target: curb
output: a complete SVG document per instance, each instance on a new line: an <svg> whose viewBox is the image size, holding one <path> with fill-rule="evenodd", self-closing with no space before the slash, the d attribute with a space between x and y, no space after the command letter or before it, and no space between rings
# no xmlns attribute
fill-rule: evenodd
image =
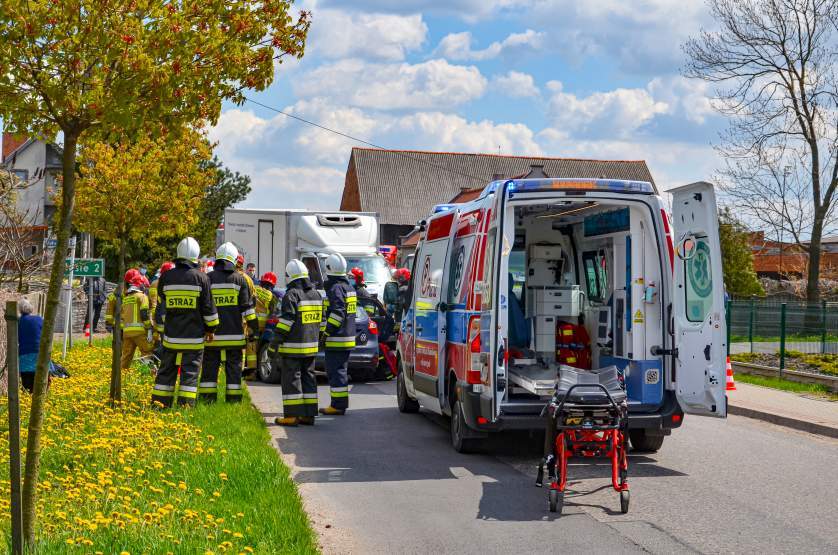
<svg viewBox="0 0 838 555"><path fill-rule="evenodd" d="M794 429L796 430L838 439L838 428L783 416L744 407L732 405L728 405L728 413L768 422L777 425Z"/></svg>

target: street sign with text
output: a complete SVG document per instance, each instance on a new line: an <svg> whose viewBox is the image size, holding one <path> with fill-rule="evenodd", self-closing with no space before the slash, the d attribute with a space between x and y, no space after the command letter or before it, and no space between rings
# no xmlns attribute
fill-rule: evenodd
<svg viewBox="0 0 838 555"><path fill-rule="evenodd" d="M102 277L104 274L104 259L90 259L78 258L74 260L73 273L75 277ZM65 276L68 276L70 271L70 258L66 259Z"/></svg>

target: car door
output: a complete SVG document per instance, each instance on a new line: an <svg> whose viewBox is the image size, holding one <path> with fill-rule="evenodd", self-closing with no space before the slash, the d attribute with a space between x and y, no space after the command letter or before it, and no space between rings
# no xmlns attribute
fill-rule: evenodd
<svg viewBox="0 0 838 555"><path fill-rule="evenodd" d="M669 190L673 197L673 226L676 237L673 297L673 315L675 339L675 385L676 395L683 410L687 413L721 417L725 417L727 412L725 388L725 364L727 352L727 341L721 252L719 239L717 209L713 184L699 182Z"/></svg>
<svg viewBox="0 0 838 555"><path fill-rule="evenodd" d="M457 214L456 209L435 215L428 221L425 239L415 266L418 273L414 279L414 354L415 365L413 382L416 394L421 403L432 410L441 411L440 402L441 375L444 375L445 355L447 332L444 297L443 292L447 292L448 268L450 261L450 251Z"/></svg>

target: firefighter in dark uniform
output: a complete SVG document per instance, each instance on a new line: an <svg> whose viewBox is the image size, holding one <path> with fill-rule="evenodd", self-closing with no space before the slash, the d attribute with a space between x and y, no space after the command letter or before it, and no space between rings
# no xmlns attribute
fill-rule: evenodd
<svg viewBox="0 0 838 555"><path fill-rule="evenodd" d="M275 423L282 426L313 425L318 406L317 385L314 373L315 359L319 349L319 336L323 310L323 300L315 285L310 281L307 268L300 260L294 259L286 265L286 278L287 290L282 300L274 335L268 351L272 354L278 354L273 363L280 365L283 403L283 416L275 418Z"/></svg>
<svg viewBox="0 0 838 555"><path fill-rule="evenodd" d="M327 258L325 264L327 279L325 286L327 298L324 304L325 316L322 324L325 347L325 365L330 386L331 406L319 410L326 415L343 415L348 407L349 401L348 372L348 364L350 353L355 346L357 297L354 288L349 284L346 274L346 260L340 253L334 253Z"/></svg>
<svg viewBox="0 0 838 555"><path fill-rule="evenodd" d="M220 323L213 299L207 275L201 272L198 263L200 251L197 241L190 236L180 242L177 248L177 258L175 266L160 277L158 288L160 319L157 324L162 326L163 351L152 394L152 400L170 408L173 401L178 373L180 369L180 381L178 404L191 406L195 404L204 343L212 339L213 333Z"/></svg>
<svg viewBox="0 0 838 555"><path fill-rule="evenodd" d="M256 335L257 323L254 301L247 283L243 275L236 271L237 248L232 243L228 242L221 245L216 252L214 271L208 274L214 302L218 311L220 322L212 340L206 344L203 368L198 390L200 399L207 402L214 402L217 398L217 378L220 366L224 364L226 379L226 390L225 401L230 402L240 402L242 397L242 382L243 352L247 339Z"/></svg>

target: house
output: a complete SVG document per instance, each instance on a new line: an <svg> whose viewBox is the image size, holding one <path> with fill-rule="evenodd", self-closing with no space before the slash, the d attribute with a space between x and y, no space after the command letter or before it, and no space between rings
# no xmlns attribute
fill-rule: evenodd
<svg viewBox="0 0 838 555"><path fill-rule="evenodd" d="M808 255L805 250L795 243L790 243L767 239L764 231L757 231L750 234L751 249L753 256L754 270L759 277L765 277L775 279L801 278L806 276L808 265ZM823 237L821 245L821 278L838 279L838 237Z"/></svg>
<svg viewBox="0 0 838 555"><path fill-rule="evenodd" d="M26 186L18 195L17 207L19 212L26 215L33 225L47 229L56 208L54 197L57 185L57 178L62 169L60 148L56 145L36 139L16 137L8 133L3 133L3 140L1 164L19 178Z"/></svg>
<svg viewBox="0 0 838 555"><path fill-rule="evenodd" d="M399 238L409 233L417 223L428 215L434 205L447 202L463 194L473 194L493 180L527 175L556 177L605 178L654 181L644 161L608 161L562 158L532 157L469 153L459 153L353 148L347 170L340 210L378 212L380 217L380 243L385 244L400 244Z"/></svg>

